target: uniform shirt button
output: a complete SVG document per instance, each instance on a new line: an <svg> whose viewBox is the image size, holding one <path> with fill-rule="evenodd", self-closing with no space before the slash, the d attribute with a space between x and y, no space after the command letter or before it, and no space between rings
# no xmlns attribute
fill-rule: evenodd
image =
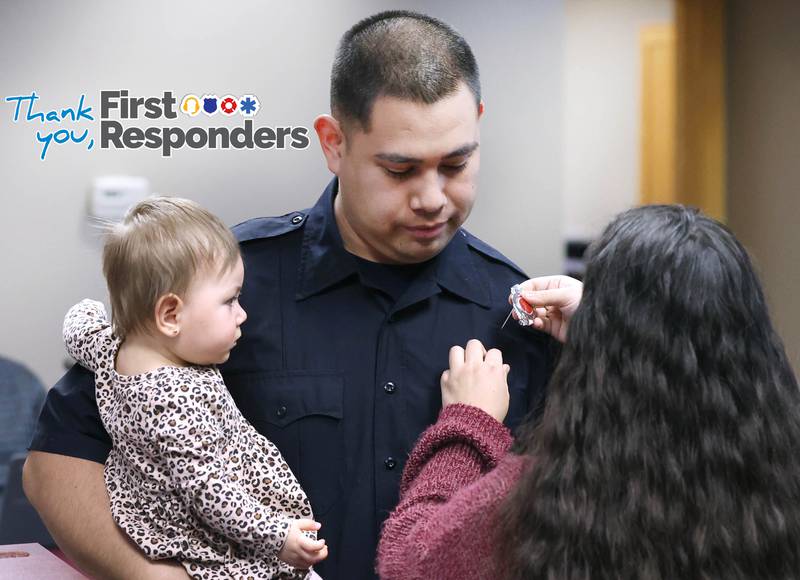
<svg viewBox="0 0 800 580"><path fill-rule="evenodd" d="M276 413L279 418L283 418L287 413L287 408L284 406L282 406L278 408Z"/></svg>
<svg viewBox="0 0 800 580"><path fill-rule="evenodd" d="M383 387L384 391L388 394L392 394L394 393L396 389L396 385L392 382L386 382Z"/></svg>
<svg viewBox="0 0 800 580"><path fill-rule="evenodd" d="M387 470L391 470L395 468L397 464L396 460L392 457L388 457L385 461L384 463L385 467Z"/></svg>
<svg viewBox="0 0 800 580"><path fill-rule="evenodd" d="M303 219L303 216L301 215L296 215L291 219L291 223L296 225L300 223Z"/></svg>

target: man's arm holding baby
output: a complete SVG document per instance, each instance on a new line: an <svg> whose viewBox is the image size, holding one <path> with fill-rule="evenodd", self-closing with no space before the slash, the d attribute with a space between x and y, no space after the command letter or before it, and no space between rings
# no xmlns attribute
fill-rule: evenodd
<svg viewBox="0 0 800 580"><path fill-rule="evenodd" d="M26 494L40 515L59 547L79 568L93 578L124 579L187 579L188 575L180 564L171 561L159 562L148 560L118 527L112 518L103 476L103 465L92 461L51 453L32 451L24 465L23 482Z"/></svg>
<svg viewBox="0 0 800 580"><path fill-rule="evenodd" d="M50 390L40 417L23 474L23 483L26 494L39 513L58 545L75 564L94 578L120 578L187 579L188 575L180 565L172 562L151 562L132 544L113 521L103 477L103 462L111 447L111 443L101 423L94 397L94 379L92 373L76 365Z"/></svg>

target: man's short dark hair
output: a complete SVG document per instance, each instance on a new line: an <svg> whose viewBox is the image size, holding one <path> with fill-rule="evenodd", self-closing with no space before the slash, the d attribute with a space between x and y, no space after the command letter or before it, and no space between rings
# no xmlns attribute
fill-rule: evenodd
<svg viewBox="0 0 800 580"><path fill-rule="evenodd" d="M390 96L430 105L456 92L460 82L464 82L473 94L477 106L480 102L481 94L478 66L471 49L463 37L446 24L432 17L411 11L385 11L361 20L345 33L338 47L333 66L331 80L331 111L340 122L357 121L365 132L369 130L372 107L379 96Z"/></svg>

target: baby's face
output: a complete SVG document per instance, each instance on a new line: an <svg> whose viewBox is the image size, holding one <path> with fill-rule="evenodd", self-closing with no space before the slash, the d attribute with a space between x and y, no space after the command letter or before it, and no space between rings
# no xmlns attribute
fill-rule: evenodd
<svg viewBox="0 0 800 580"><path fill-rule="evenodd" d="M189 288L179 315L180 333L176 339L175 352L186 362L198 365L220 364L227 360L231 350L241 336L240 325L245 321L247 316L238 301L243 281L244 267L240 257L235 266L223 272L204 271L196 276Z"/></svg>

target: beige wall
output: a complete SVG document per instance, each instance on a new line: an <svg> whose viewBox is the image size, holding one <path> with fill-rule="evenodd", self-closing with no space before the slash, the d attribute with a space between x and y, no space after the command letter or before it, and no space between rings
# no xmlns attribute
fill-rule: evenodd
<svg viewBox="0 0 800 580"><path fill-rule="evenodd" d="M731 0L727 5L728 87L728 166L729 222L736 234L750 250L760 271L770 304L773 319L784 340L796 371L800 371L800 236L800 33L800 3L795 0L770 0L762 2L747 0Z"/></svg>
<svg viewBox="0 0 800 580"><path fill-rule="evenodd" d="M674 0L565 0L564 121L564 162L563 169L564 231L569 238L591 239L597 236L614 215L639 203L641 91L640 32L644 25L673 22L674 18Z"/></svg>

